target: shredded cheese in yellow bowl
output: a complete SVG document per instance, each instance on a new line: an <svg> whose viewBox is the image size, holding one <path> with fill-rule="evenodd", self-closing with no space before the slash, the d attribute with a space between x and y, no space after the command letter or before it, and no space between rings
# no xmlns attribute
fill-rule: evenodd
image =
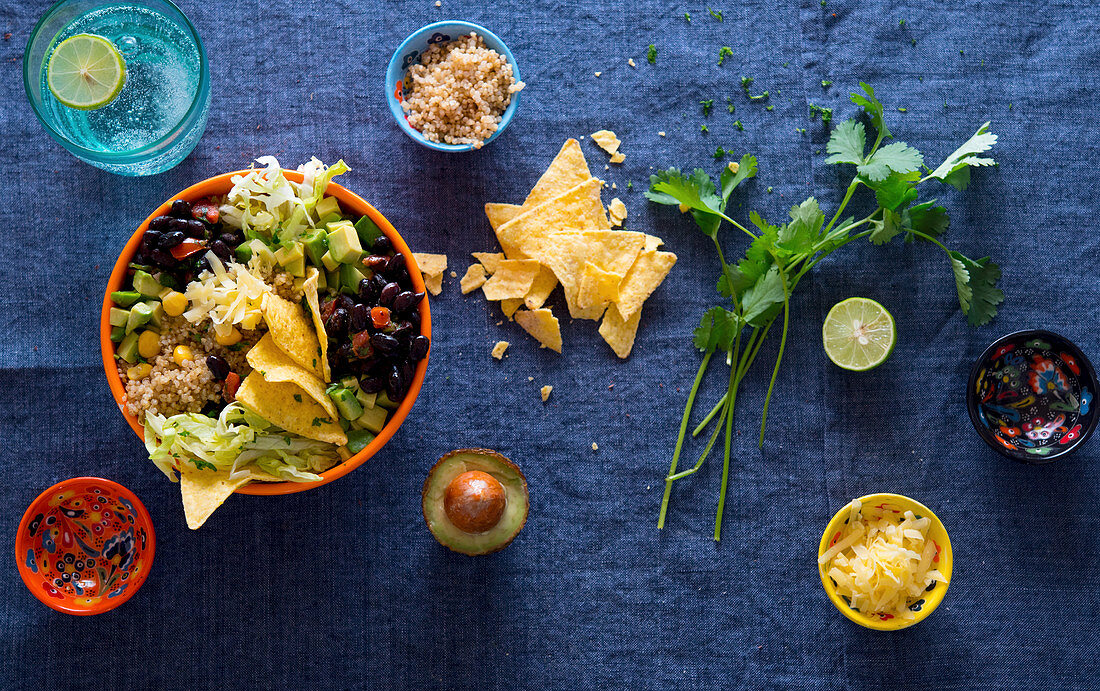
<svg viewBox="0 0 1100 691"><path fill-rule="evenodd" d="M942 600L950 582L952 566L951 545L944 525L927 507L909 498L894 494L872 494L853 501L836 513L824 531L818 551L819 573L826 592L836 607L853 622L874 630L898 630L919 622L934 610Z"/></svg>

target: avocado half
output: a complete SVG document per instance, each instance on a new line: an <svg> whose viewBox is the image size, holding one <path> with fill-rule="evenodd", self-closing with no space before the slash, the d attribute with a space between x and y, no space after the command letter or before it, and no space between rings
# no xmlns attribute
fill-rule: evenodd
<svg viewBox="0 0 1100 691"><path fill-rule="evenodd" d="M472 556L483 555L498 551L509 545L526 523L529 507L529 498L526 479L519 467L497 452L486 449L459 449L446 454L433 466L424 483L422 491L422 504L424 519L430 531L441 544L453 551ZM495 478L503 488L505 501L503 511L495 525L482 532L466 532L455 525L448 517L445 505L445 498L448 488L455 479L471 471L481 471Z"/></svg>

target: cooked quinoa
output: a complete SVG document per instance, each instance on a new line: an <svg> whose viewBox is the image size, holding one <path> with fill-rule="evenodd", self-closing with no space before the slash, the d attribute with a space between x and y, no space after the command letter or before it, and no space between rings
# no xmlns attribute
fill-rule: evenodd
<svg viewBox="0 0 1100 691"><path fill-rule="evenodd" d="M495 133L513 95L523 89L525 84L514 80L512 68L505 57L487 47L483 39L474 32L446 43L431 46L421 56L420 63L409 68L405 80L406 91L402 105L410 125L419 131L430 141L451 144L470 144L478 148Z"/></svg>
<svg viewBox="0 0 1100 691"><path fill-rule="evenodd" d="M209 403L222 402L222 382L215 381L205 361L208 356L217 355L225 359L232 370L244 378L252 370L246 360L247 351L268 331L262 321L255 330L241 330L242 340L230 347L217 344L208 318L193 325L182 317L165 317L164 328L160 336L160 349L157 355L147 362L152 368L146 376L131 380L127 374L134 366L122 360L115 361L125 389L127 411L143 422L147 411L168 417L180 413L198 413ZM300 288L295 288L293 275L277 269L262 276L279 296L294 302L301 300L303 294ZM189 347L194 357L179 364L173 359L173 351L178 344ZM232 274L236 272L238 265L232 264L226 269Z"/></svg>

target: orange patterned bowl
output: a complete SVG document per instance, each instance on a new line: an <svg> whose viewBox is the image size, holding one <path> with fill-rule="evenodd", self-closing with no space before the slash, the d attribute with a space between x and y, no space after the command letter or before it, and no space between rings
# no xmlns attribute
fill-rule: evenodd
<svg viewBox="0 0 1100 691"><path fill-rule="evenodd" d="M126 410L125 390L114 361L115 345L110 339L110 310L112 306L111 293L122 289L129 265L138 251L142 236L153 218L167 214L173 201L179 199L194 201L205 197L226 195L232 187L231 177L245 174L249 171L235 171L210 178L187 188L166 201L144 220L124 247L112 271L103 297L100 334L102 359L111 392L123 416L137 435L144 440L143 424ZM347 460L320 474L321 480L310 482L254 482L235 490L239 494L262 495L291 494L321 486L339 478L357 468L379 451L401 426L415 402L423 383L431 351L418 363L408 392L379 434L364 449ZM417 292L426 292L422 277L408 245L384 216L362 198L338 184L330 182L325 195L336 197L342 209L371 219L393 243L395 251L403 253L412 282ZM431 339L430 311L427 295L420 303L421 333ZM302 182L302 173L284 170L283 174L295 182Z"/></svg>
<svg viewBox="0 0 1100 691"><path fill-rule="evenodd" d="M143 584L151 568L155 552L155 534L150 516L138 497L120 484L100 478L81 477L63 481L41 493L26 510L18 528L15 545L18 570L25 584L34 596L55 610L76 615L91 615L109 611L129 599Z"/></svg>

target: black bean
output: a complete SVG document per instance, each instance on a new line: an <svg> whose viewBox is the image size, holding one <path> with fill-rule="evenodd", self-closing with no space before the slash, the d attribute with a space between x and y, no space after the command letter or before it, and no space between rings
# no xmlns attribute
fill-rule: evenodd
<svg viewBox="0 0 1100 691"><path fill-rule="evenodd" d="M158 242L159 248L168 250L180 244L186 237L184 233L179 231L171 231L161 235Z"/></svg>
<svg viewBox="0 0 1100 691"><path fill-rule="evenodd" d="M377 376L373 376L361 379L360 380L360 389L367 394L380 392L386 388L387 381L385 377Z"/></svg>
<svg viewBox="0 0 1100 691"><path fill-rule="evenodd" d="M225 243L220 240L216 240L210 244L210 250L214 252L214 254L226 262L230 261L233 256L233 252Z"/></svg>
<svg viewBox="0 0 1100 691"><path fill-rule="evenodd" d="M372 253L381 255L387 254L393 250L393 245L391 240L387 236L383 235L375 240L371 247Z"/></svg>
<svg viewBox="0 0 1100 691"><path fill-rule="evenodd" d="M411 310L408 314L404 315L407 320L413 325L415 331L419 331L421 323L421 319L419 311L415 310Z"/></svg>
<svg viewBox="0 0 1100 691"><path fill-rule="evenodd" d="M380 353L388 356L397 352L400 348L400 343L396 338L384 333L376 333L371 336L371 344Z"/></svg>
<svg viewBox="0 0 1100 691"><path fill-rule="evenodd" d="M387 381L386 391L391 400L399 401L403 396L404 381L399 367L394 366L389 374Z"/></svg>
<svg viewBox="0 0 1100 691"><path fill-rule="evenodd" d="M416 294L410 291L403 291L397 295L393 302L393 309L397 312L402 313L407 311L416 305Z"/></svg>
<svg viewBox="0 0 1100 691"><path fill-rule="evenodd" d="M400 364L403 380L406 390L411 383L414 376L416 367L411 360L406 359Z"/></svg>
<svg viewBox="0 0 1100 691"><path fill-rule="evenodd" d="M364 304L358 304L349 309L350 326L350 330L354 332L359 332L365 330L371 321L370 316L370 308Z"/></svg>
<svg viewBox="0 0 1100 691"><path fill-rule="evenodd" d="M170 216L160 216L151 220L148 227L152 230L164 230L168 229L171 220L172 220Z"/></svg>
<svg viewBox="0 0 1100 691"><path fill-rule="evenodd" d="M219 240L229 247L234 248L240 244L240 238L235 233L223 233L219 236Z"/></svg>
<svg viewBox="0 0 1100 691"><path fill-rule="evenodd" d="M205 239L207 236L207 231L205 225L200 221L194 219L186 221L187 227L185 231L190 237L198 239Z"/></svg>
<svg viewBox="0 0 1100 691"><path fill-rule="evenodd" d="M189 219L192 215L192 204L184 200L175 200L172 204L169 214L177 219Z"/></svg>
<svg viewBox="0 0 1100 691"><path fill-rule="evenodd" d="M377 272L384 271L390 261L388 257L380 255L370 255L363 260L363 264L373 271Z"/></svg>
<svg viewBox="0 0 1100 691"><path fill-rule="evenodd" d="M336 297L336 307L339 309L350 310L356 303L351 297L342 293Z"/></svg>
<svg viewBox="0 0 1100 691"><path fill-rule="evenodd" d="M405 267L405 256L399 252L391 256L388 261L384 272L387 276L394 277L399 275L401 269Z"/></svg>
<svg viewBox="0 0 1100 691"><path fill-rule="evenodd" d="M150 251L149 256L158 267L168 269L175 267L179 262L168 252L158 248Z"/></svg>
<svg viewBox="0 0 1100 691"><path fill-rule="evenodd" d="M222 357L215 355L209 355L206 359L206 364L216 382L225 380L231 370L227 361Z"/></svg>
<svg viewBox="0 0 1100 691"><path fill-rule="evenodd" d="M347 331L348 326L349 314L346 309L339 307L333 313L325 324L326 330L330 336L338 337Z"/></svg>
<svg viewBox="0 0 1100 691"><path fill-rule="evenodd" d="M429 338L421 334L413 338L410 347L409 356L411 360L418 361L424 358L428 353L430 342Z"/></svg>
<svg viewBox="0 0 1100 691"><path fill-rule="evenodd" d="M386 286L389 282L385 277L380 274L376 274L370 279L376 288L377 294L380 294L382 289Z"/></svg>
<svg viewBox="0 0 1100 691"><path fill-rule="evenodd" d="M413 335L413 325L405 320L396 324L394 329L390 332L390 335L405 344L408 344Z"/></svg>
<svg viewBox="0 0 1100 691"><path fill-rule="evenodd" d="M206 257L204 252L202 258L198 262L196 266L196 272L200 273L204 271L211 271L211 267L208 259Z"/></svg>
<svg viewBox="0 0 1100 691"><path fill-rule="evenodd" d="M379 304L386 307L391 306L400 292L400 287L395 281L387 284L381 291L378 300Z"/></svg>
<svg viewBox="0 0 1100 691"><path fill-rule="evenodd" d="M358 298L363 303L373 303L378 297L379 290L374 284L371 279L365 278L359 282L358 291Z"/></svg>

